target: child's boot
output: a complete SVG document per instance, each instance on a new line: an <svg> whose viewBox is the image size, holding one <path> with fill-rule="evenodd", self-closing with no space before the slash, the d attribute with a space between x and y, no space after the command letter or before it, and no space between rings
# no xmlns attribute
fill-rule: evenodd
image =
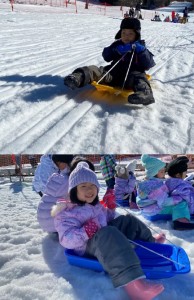
<svg viewBox="0 0 194 300"><path fill-rule="evenodd" d="M146 76L138 74L134 78L134 89L135 93L128 96L128 102L131 104L139 104L148 105L154 103L155 101L149 81L144 77Z"/></svg>
<svg viewBox="0 0 194 300"><path fill-rule="evenodd" d="M150 283L144 279L137 279L133 281L124 286L126 292L130 298L130 300L150 300L152 299L161 293L164 289L163 285L161 284Z"/></svg>
<svg viewBox="0 0 194 300"><path fill-rule="evenodd" d="M173 229L178 230L193 230L194 228L194 223L189 223L191 222L187 219L185 218L180 218L173 221Z"/></svg>
<svg viewBox="0 0 194 300"><path fill-rule="evenodd" d="M65 85L71 89L73 90L80 87L81 86L82 86L84 80L84 76L83 73L79 72L75 73L73 73L69 75L64 78L64 85Z"/></svg>

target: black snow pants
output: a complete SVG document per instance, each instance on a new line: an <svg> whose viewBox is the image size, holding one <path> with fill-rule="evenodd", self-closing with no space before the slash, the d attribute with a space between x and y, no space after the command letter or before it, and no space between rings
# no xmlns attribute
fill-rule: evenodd
<svg viewBox="0 0 194 300"><path fill-rule="evenodd" d="M127 89L133 89L135 93L136 92L145 92L143 93L148 94L152 93L151 87L145 73L134 71L135 72L130 72L127 78L124 88ZM81 73L84 75L84 79L80 87L82 87L94 81L98 82L100 78L101 78L105 75L107 71L106 67L98 67L94 65L90 65L92 66L87 66L81 67L73 71L75 72L72 73ZM109 72L100 83L102 84L106 84L112 86L116 86L122 88L123 84L123 81L118 84L119 80L119 78L113 78L113 77Z"/></svg>
<svg viewBox="0 0 194 300"><path fill-rule="evenodd" d="M111 221L108 225L100 229L88 242L85 254L93 256L97 258L109 275L113 283L114 287L119 287L124 285L135 279L145 275L144 274L142 268L141 268L139 259L136 254L133 247L128 240L139 240L151 242L155 241L149 229L145 224L135 217L131 215L124 216L120 216Z"/></svg>

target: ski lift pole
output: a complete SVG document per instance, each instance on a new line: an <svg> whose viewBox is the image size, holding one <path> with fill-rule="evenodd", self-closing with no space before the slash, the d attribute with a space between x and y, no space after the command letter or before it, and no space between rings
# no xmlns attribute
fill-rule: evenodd
<svg viewBox="0 0 194 300"><path fill-rule="evenodd" d="M135 51L136 46L135 45L134 43L132 46L132 51L133 49L131 57L127 71L124 81L122 88L123 91L128 75L129 73L129 71L131 67L132 62Z"/></svg>
<svg viewBox="0 0 194 300"><path fill-rule="evenodd" d="M98 80L97 84L99 84L105 77L105 76L109 74L112 69L114 69L115 66L126 56L129 51L127 52L113 65L111 69L110 69Z"/></svg>

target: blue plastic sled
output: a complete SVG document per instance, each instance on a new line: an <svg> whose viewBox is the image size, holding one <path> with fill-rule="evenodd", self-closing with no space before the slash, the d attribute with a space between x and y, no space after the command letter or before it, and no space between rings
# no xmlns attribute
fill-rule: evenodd
<svg viewBox="0 0 194 300"><path fill-rule="evenodd" d="M151 221L166 220L172 220L172 214L159 214L153 215L149 216L151 215L145 215L147 214L142 213L143 217L148 220Z"/></svg>
<svg viewBox="0 0 194 300"><path fill-rule="evenodd" d="M144 242L140 241L136 241L139 245L135 247L135 251L141 262L141 266L145 274L146 278L151 279L156 279L169 278L174 276L178 274L184 274L190 272L190 262L188 257L186 253L183 248L173 245L153 243ZM93 258L82 257L75 254L73 250L65 249L65 255L69 263L70 264L75 266L92 270L99 272L105 272L102 266L97 259ZM156 254L142 247L142 246L147 248L158 253Z"/></svg>
<svg viewBox="0 0 194 300"><path fill-rule="evenodd" d="M172 215L170 214L158 214L150 216L151 215L147 215L143 213L142 212L143 217L148 220L151 221L166 220L172 220ZM193 213L191 216L191 219L193 219L194 217Z"/></svg>

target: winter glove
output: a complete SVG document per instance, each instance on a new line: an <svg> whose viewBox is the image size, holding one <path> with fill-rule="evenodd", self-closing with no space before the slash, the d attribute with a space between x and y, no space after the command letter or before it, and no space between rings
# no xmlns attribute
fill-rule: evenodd
<svg viewBox="0 0 194 300"><path fill-rule="evenodd" d="M138 54L144 51L145 50L145 46L140 43L141 42L136 41L135 43L130 43L122 45L117 46L117 51L120 55L124 55L125 53L130 52L134 49L136 51L134 52Z"/></svg>
<svg viewBox="0 0 194 300"><path fill-rule="evenodd" d="M145 50L145 46L140 43L137 41L133 44L133 46L135 49L135 53L139 54L140 53L144 51Z"/></svg>
<svg viewBox="0 0 194 300"><path fill-rule="evenodd" d="M129 44L119 45L117 46L116 50L120 55L124 55L126 53L130 51L132 51L132 45L130 42Z"/></svg>
<svg viewBox="0 0 194 300"><path fill-rule="evenodd" d="M94 221L90 220L84 224L84 228L90 240L92 238L94 234L98 231L99 227L98 226Z"/></svg>
<svg viewBox="0 0 194 300"><path fill-rule="evenodd" d="M114 194L114 190L113 189L109 189L105 194L102 201L101 200L101 204L110 209L115 209L116 207L116 199Z"/></svg>

